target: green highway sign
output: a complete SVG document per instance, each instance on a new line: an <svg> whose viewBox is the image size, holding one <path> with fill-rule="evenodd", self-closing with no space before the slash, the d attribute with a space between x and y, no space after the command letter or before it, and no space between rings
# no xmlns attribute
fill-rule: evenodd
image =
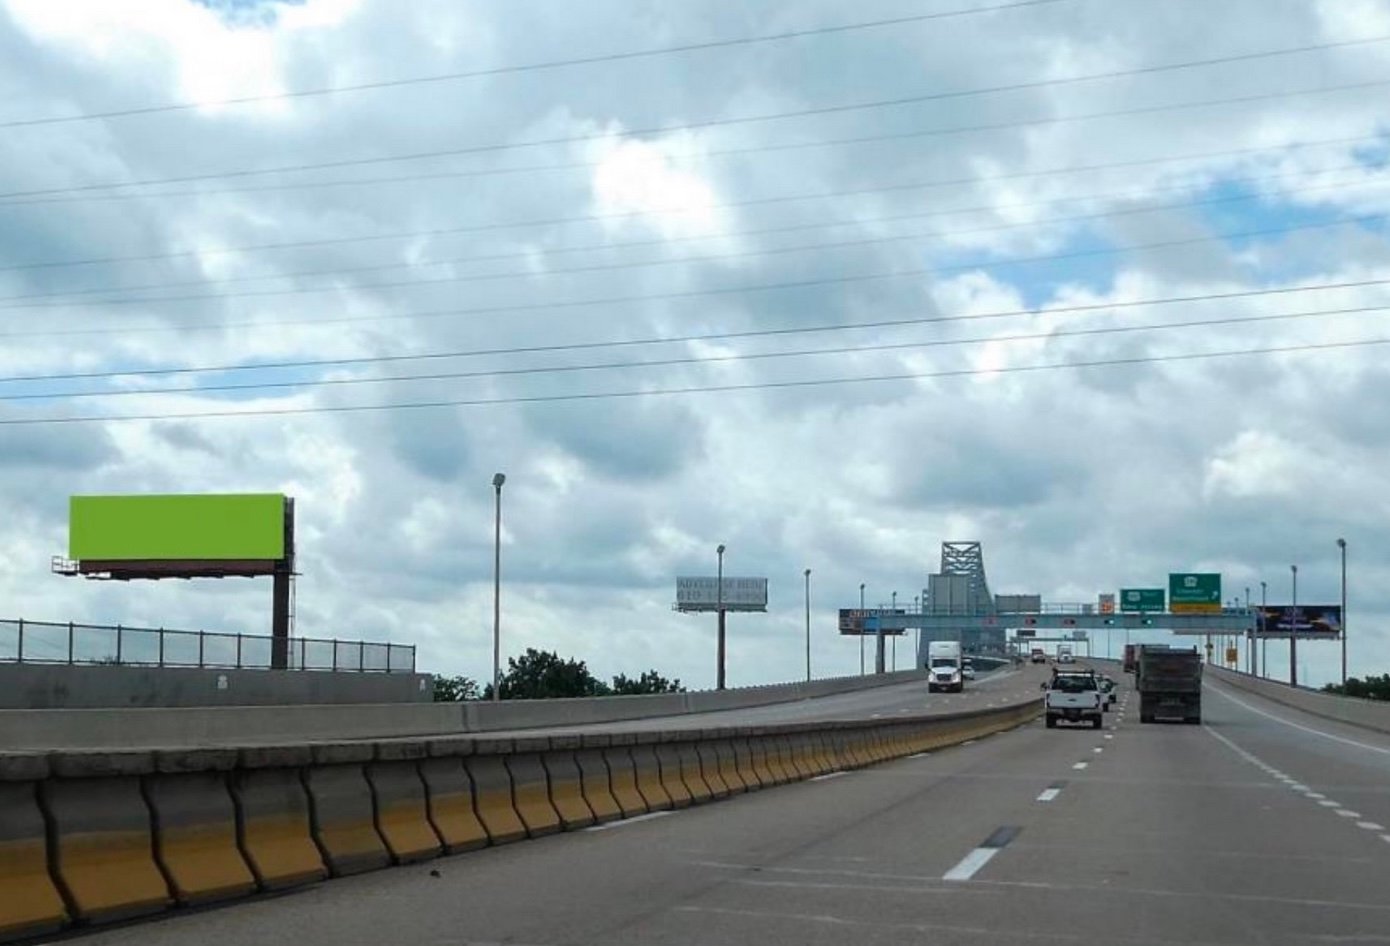
<svg viewBox="0 0 1390 946"><path fill-rule="evenodd" d="M1170 609L1172 613L1218 613L1222 612L1221 577L1220 573L1170 573L1169 578L1169 593Z"/></svg>
<svg viewBox="0 0 1390 946"><path fill-rule="evenodd" d="M1140 589L1129 588L1120 590L1120 612L1162 612L1166 610L1166 594L1163 588L1144 588Z"/></svg>

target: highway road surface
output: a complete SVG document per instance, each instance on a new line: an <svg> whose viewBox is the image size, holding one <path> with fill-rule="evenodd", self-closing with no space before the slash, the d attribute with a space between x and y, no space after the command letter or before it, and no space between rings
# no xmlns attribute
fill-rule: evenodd
<svg viewBox="0 0 1390 946"><path fill-rule="evenodd" d="M714 944L1083 944L1087 946L1387 943L1390 939L1390 737L1331 723L1214 683L1205 691L1205 725L1141 725L1126 677L1105 729L1043 727L1041 722L940 752L665 814L319 885L300 891L88 934L86 941L104 946L214 943L223 946L396 944L710 946Z"/></svg>

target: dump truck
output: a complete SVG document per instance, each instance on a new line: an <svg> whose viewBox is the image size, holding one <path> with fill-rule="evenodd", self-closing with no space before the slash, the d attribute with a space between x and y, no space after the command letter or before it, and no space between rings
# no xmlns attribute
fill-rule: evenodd
<svg viewBox="0 0 1390 946"><path fill-rule="evenodd" d="M1137 650L1139 645L1135 644L1125 644L1123 655L1123 671L1126 673L1132 673L1136 672L1137 664Z"/></svg>
<svg viewBox="0 0 1390 946"><path fill-rule="evenodd" d="M1164 718L1199 725L1201 719L1202 659L1196 647L1188 649L1177 649L1164 646L1142 645L1137 656L1136 687L1140 700L1140 723L1152 723Z"/></svg>

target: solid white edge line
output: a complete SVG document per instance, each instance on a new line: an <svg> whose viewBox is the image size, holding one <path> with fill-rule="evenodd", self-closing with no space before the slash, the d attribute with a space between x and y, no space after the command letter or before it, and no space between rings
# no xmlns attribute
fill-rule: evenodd
<svg viewBox="0 0 1390 946"><path fill-rule="evenodd" d="M617 820L607 823L593 826L583 829L590 832L606 831L675 814L673 811L657 811L624 819Z"/></svg>
<svg viewBox="0 0 1390 946"><path fill-rule="evenodd" d="M1214 692L1256 714L1293 728L1337 742L1386 755L1390 755L1390 749L1376 746L1339 736L1296 723L1259 709L1232 695L1223 691L1220 687L1212 687Z"/></svg>
<svg viewBox="0 0 1390 946"><path fill-rule="evenodd" d="M1000 848L976 848L969 853L955 866L943 875L943 880L956 882L969 880L992 859Z"/></svg>
<svg viewBox="0 0 1390 946"><path fill-rule="evenodd" d="M1059 796L1061 789L1057 788L1047 788L1035 799L1039 802L1050 802Z"/></svg>

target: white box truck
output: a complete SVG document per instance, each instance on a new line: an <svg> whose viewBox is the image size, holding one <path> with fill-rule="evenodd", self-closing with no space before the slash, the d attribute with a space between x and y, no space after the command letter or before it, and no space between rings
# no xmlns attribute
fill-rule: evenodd
<svg viewBox="0 0 1390 946"><path fill-rule="evenodd" d="M928 645L928 656L927 663L929 692L945 691L952 692L961 692L964 687L961 644L957 641L930 641Z"/></svg>

